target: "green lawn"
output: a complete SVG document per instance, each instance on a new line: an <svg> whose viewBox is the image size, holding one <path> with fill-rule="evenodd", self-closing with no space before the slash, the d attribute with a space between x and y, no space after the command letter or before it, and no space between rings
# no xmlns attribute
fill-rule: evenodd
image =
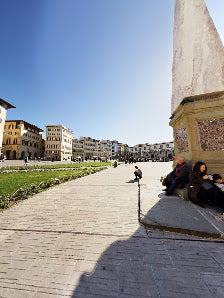
<svg viewBox="0 0 224 298"><path fill-rule="evenodd" d="M34 169L48 169L67 168L72 168L89 167L97 167L110 166L114 163L107 162L109 163L103 162L98 162L80 163L62 164L56 164L52 163L51 165L40 165L37 161L36 165L28 166L18 166L4 167L0 168L0 172L6 170L15 170Z"/></svg>
<svg viewBox="0 0 224 298"><path fill-rule="evenodd" d="M67 176L77 174L77 176L84 171L86 170L79 170L73 171L75 170L55 171L50 171L46 172L46 171L40 172L36 172L14 173L0 173L0 196L4 194L10 194L14 193L17 189L26 187L32 184L39 184L39 183L47 181L52 178L57 178L60 176Z"/></svg>

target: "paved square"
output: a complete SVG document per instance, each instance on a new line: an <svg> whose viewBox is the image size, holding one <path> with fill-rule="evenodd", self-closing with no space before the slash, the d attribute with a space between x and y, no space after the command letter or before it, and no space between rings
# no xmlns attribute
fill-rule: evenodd
<svg viewBox="0 0 224 298"><path fill-rule="evenodd" d="M215 243L181 235L149 231L149 237L144 228L138 225L138 190L137 183L128 183L133 177L133 165L122 165L117 168L113 168L60 185L32 197L0 214L0 297L16 298L21 297L83 297L179 297L224 297L224 243ZM170 164L148 163L138 165L158 173L169 170Z"/></svg>

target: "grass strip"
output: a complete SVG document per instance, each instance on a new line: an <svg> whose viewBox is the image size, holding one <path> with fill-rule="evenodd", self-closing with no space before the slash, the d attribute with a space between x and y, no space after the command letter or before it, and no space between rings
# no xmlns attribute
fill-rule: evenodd
<svg viewBox="0 0 224 298"><path fill-rule="evenodd" d="M102 168L82 169L84 170L76 171L69 170L63 171L37 172L17 173L0 174L0 209L4 209L9 207L17 201L25 199L34 194L44 190L54 185L58 184L81 177L82 177L102 170L106 168Z"/></svg>
<svg viewBox="0 0 224 298"><path fill-rule="evenodd" d="M8 173L0 174L0 196L6 193L8 194L12 194L13 193L18 189L22 187L27 187L28 185L35 184L39 184L40 182L44 182L52 178L57 178L60 176L73 174L73 170L68 170L66 171L58 171L40 172L36 172L14 173ZM80 171L76 171L77 175L83 171L81 169Z"/></svg>
<svg viewBox="0 0 224 298"><path fill-rule="evenodd" d="M21 166L17 166L1 167L0 169L0 173L1 171L10 170L15 170L34 169L48 169L67 168L72 168L91 167L98 167L109 166L113 165L113 163L99 162L90 162L88 163L80 163L62 164L43 165L30 165L25 166L25 165Z"/></svg>

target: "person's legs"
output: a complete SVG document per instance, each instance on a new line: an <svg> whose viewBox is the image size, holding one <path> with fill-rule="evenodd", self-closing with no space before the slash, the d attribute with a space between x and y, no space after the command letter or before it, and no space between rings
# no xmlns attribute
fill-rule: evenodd
<svg viewBox="0 0 224 298"><path fill-rule="evenodd" d="M167 188L163 190L165 191L168 190L172 183L172 180L170 180L166 177L164 180L162 185L166 187Z"/></svg>
<svg viewBox="0 0 224 298"><path fill-rule="evenodd" d="M170 196L168 195L173 195L174 192L176 187L177 187L177 183L174 179L171 184L167 189L166 194L166 195Z"/></svg>
<svg viewBox="0 0 224 298"><path fill-rule="evenodd" d="M223 191L218 189L217 194L217 206L224 208L224 192Z"/></svg>
<svg viewBox="0 0 224 298"><path fill-rule="evenodd" d="M205 206L202 201L202 199L204 196L204 192L202 188L201 188L196 197L197 198L192 199L191 197L190 200L191 202L203 208L205 208Z"/></svg>

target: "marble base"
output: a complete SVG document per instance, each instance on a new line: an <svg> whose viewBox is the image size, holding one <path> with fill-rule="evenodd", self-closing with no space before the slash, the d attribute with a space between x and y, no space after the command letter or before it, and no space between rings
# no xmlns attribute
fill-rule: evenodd
<svg viewBox="0 0 224 298"><path fill-rule="evenodd" d="M218 92L210 93L188 97L183 99L183 100L174 112L169 125L173 127L174 139L174 143L175 155L183 155L187 161L193 165L193 164L199 160L205 162L208 168L208 174L219 173L224 177L224 91L220 91Z"/></svg>

